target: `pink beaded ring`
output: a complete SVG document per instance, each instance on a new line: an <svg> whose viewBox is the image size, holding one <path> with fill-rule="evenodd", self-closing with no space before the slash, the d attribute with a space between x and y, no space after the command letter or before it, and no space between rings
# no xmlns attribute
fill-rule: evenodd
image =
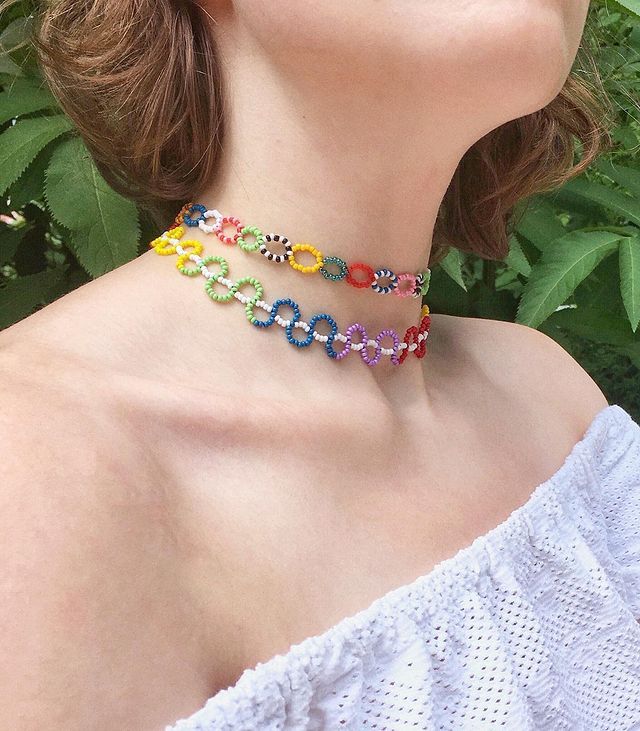
<svg viewBox="0 0 640 731"><path fill-rule="evenodd" d="M387 268L374 269L365 263L357 262L350 265L337 256L325 256L317 249L310 244L300 243L292 245L287 237L279 234L272 233L264 234L257 226L244 226L237 217L223 215L216 209L209 210L202 204L190 203L184 205L175 220L173 225L177 226L183 224L190 227L199 227L204 233L213 234L223 243L229 245L237 244L241 249L247 252L258 251L269 260L278 263L288 262L294 269L306 274L320 272L324 278L333 281L345 280L351 286L358 289L370 289L379 294L394 294L400 297L425 297L429 287L431 272L429 268L417 273L402 272L398 274ZM307 251L316 257L316 264L309 266L301 265L295 258L297 251ZM284 247L284 253L277 254L271 251L270 245L274 242ZM235 228L233 235L226 234L224 229L229 226ZM331 272L326 265L335 265L339 272ZM250 235L254 237L254 241L249 243L246 239ZM216 220L212 225L206 222L212 218Z"/></svg>

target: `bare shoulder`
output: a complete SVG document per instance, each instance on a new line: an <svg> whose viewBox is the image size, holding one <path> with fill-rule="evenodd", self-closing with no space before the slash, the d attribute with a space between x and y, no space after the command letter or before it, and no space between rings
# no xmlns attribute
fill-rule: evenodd
<svg viewBox="0 0 640 731"><path fill-rule="evenodd" d="M59 372L65 365L49 354L34 348L28 362L6 349L0 352L0 549L2 560L2 602L0 608L0 703L6 728L61 730L121 728L153 728L146 724L169 716L138 702L148 696L148 685L160 684L167 672L166 649L156 643L158 637L168 633L176 620L166 587L171 587L172 567L163 559L169 539L158 504L142 500L123 459L113 457L123 447L117 432L103 416L92 393L93 383L83 381L80 371Z"/></svg>
<svg viewBox="0 0 640 731"><path fill-rule="evenodd" d="M494 384L497 394L504 394L505 403L508 395L512 394L516 408L539 412L543 418L550 415L560 419L579 436L584 433L596 414L608 405L607 399L597 384L585 369L556 341L541 331L521 324L496 320L436 315L452 348L457 348L459 357L467 357L472 367Z"/></svg>
<svg viewBox="0 0 640 731"><path fill-rule="evenodd" d="M87 610L82 591L88 589L87 558L92 549L87 543L91 496L88 491L81 497L76 485L83 479L80 455L85 455L83 440L78 443L73 420L62 418L64 412L57 406L55 394L46 391L44 378L26 376L26 363L14 360L14 353L4 350L0 362L0 396L3 406L0 415L0 549L4 587L0 619L0 675L0 704L9 727L35 728L49 726L54 729L90 727L89 707L72 709L77 700L79 677L90 677L91 660L79 652L73 639L74 629L86 628ZM67 448L64 436L71 442L75 440L76 451ZM32 364L30 374L39 374L39 366ZM75 479L70 479L75 466L79 467ZM40 685L47 688L46 696L40 692Z"/></svg>

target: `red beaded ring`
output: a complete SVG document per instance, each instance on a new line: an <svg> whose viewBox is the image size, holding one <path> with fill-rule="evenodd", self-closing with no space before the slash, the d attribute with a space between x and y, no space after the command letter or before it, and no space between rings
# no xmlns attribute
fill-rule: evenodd
<svg viewBox="0 0 640 731"><path fill-rule="evenodd" d="M357 288L365 288L370 287L375 280L375 272L369 265L358 262L348 266L348 272L346 277L346 281L353 286ZM359 270L364 272L367 276L366 280L359 280L354 277L353 273Z"/></svg>

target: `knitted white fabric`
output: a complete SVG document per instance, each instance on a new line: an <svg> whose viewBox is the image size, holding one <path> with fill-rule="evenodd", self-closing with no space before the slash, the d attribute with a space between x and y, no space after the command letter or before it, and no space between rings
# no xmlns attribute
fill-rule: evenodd
<svg viewBox="0 0 640 731"><path fill-rule="evenodd" d="M369 607L242 674L236 684L216 694L199 710L164 731L274 731L297 729L379 731L431 730L480 731L484 729L575 731L627 731L640 728L640 426L617 403L601 409L559 470L533 491L529 499L500 524L420 578L377 599Z"/></svg>

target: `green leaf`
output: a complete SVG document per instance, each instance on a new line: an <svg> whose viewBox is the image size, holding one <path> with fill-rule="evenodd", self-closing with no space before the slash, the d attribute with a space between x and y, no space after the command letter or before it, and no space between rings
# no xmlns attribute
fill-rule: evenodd
<svg viewBox="0 0 640 731"><path fill-rule="evenodd" d="M10 51L19 45L29 41L31 31L33 24L33 15L21 15L9 23L4 29L0 35L0 51L5 53Z"/></svg>
<svg viewBox="0 0 640 731"><path fill-rule="evenodd" d="M640 18L640 0L614 0L614 5L622 6L626 11L630 12Z"/></svg>
<svg viewBox="0 0 640 731"><path fill-rule="evenodd" d="M615 190L609 188L599 183L592 182L584 178L577 178L566 183L565 187L571 192L605 207L615 213L640 226L640 201Z"/></svg>
<svg viewBox="0 0 640 731"><path fill-rule="evenodd" d="M640 371L640 343L635 343L625 348L622 348L621 351L628 356L631 361L636 368Z"/></svg>
<svg viewBox="0 0 640 731"><path fill-rule="evenodd" d="M507 265L518 273L528 278L531 272L531 266L525 255L519 242L516 236L512 235L509 240L510 247L508 256L504 260Z"/></svg>
<svg viewBox="0 0 640 731"><path fill-rule="evenodd" d="M598 305L574 308L566 308L553 313L546 322L558 325L579 336L590 341L620 347L628 347L634 343L634 335L626 319L610 312Z"/></svg>
<svg viewBox="0 0 640 731"><path fill-rule="evenodd" d="M530 200L521 219L516 223L516 232L530 242L540 251L544 251L550 244L568 232L557 218L555 209L544 197Z"/></svg>
<svg viewBox="0 0 640 731"><path fill-rule="evenodd" d="M2 223L0 226L0 264L4 264L13 258L20 242L26 232L31 227L28 225L14 226Z"/></svg>
<svg viewBox="0 0 640 731"><path fill-rule="evenodd" d="M38 154L34 160L14 183L6 191L5 196L11 209L16 210L21 210L27 204L32 201L43 201L44 191L45 172L52 150L52 146L56 146L56 141L54 140L42 150Z"/></svg>
<svg viewBox="0 0 640 731"><path fill-rule="evenodd" d="M633 238L629 237L621 240L619 246L620 282L622 299L633 331L636 331L640 318L640 236Z"/></svg>
<svg viewBox="0 0 640 731"><path fill-rule="evenodd" d="M600 263L595 271L578 285L571 298L580 309L607 302L606 311L628 320L623 304L620 291L620 271L619 256L610 256Z"/></svg>
<svg viewBox="0 0 640 731"><path fill-rule="evenodd" d="M457 316L465 316L469 314L469 297L467 292L461 288L458 284L454 284L449 276L438 265L433 269L427 299L430 309L434 312L441 312Z"/></svg>
<svg viewBox="0 0 640 731"><path fill-rule="evenodd" d="M467 288L462 276L462 263L460 251L452 246L445 257L440 263L441 268L466 292Z"/></svg>
<svg viewBox="0 0 640 731"><path fill-rule="evenodd" d="M606 175L616 182L620 186L625 188L640 200L640 171L620 165L616 165L609 160L601 160L594 165L600 172Z"/></svg>
<svg viewBox="0 0 640 731"><path fill-rule="evenodd" d="M46 172L45 197L53 217L73 233L71 244L80 263L92 277L97 277L131 260L136 257L139 234L138 211L134 203L112 190L100 174L82 141L76 137L66 140L56 147Z"/></svg>
<svg viewBox="0 0 640 731"><path fill-rule="evenodd" d="M17 279L8 281L0 290L0 329L6 328L30 314L40 305L44 305L50 303L50 292L57 288L66 271L62 268L56 268L42 271L35 274L23 276Z"/></svg>
<svg viewBox="0 0 640 731"><path fill-rule="evenodd" d="M609 220L610 216L605 207L571 191L566 187L573 181L569 181L559 188L547 194L550 200L556 205L570 214L573 228L578 228L591 222L596 223L605 220ZM580 223L574 226L574 223L579 221Z"/></svg>
<svg viewBox="0 0 640 731"><path fill-rule="evenodd" d="M628 35L626 40L629 45L636 49L636 51L640 52L640 25L635 25L631 31Z"/></svg>
<svg viewBox="0 0 640 731"><path fill-rule="evenodd" d="M619 127L614 128L612 131L612 137L614 141L626 149L626 152L634 154L640 144L640 139L635 131L629 127Z"/></svg>
<svg viewBox="0 0 640 731"><path fill-rule="evenodd" d="M11 184L19 177L40 151L52 140L71 129L71 122L62 115L40 117L19 121L0 135L0 194L4 193Z"/></svg>
<svg viewBox="0 0 640 731"><path fill-rule="evenodd" d="M585 279L602 260L616 249L621 236L607 231L588 232L572 231L563 236L544 252L534 267L522 294L515 321L535 328L564 303L581 281Z"/></svg>
<svg viewBox="0 0 640 731"><path fill-rule="evenodd" d="M14 118L47 108L57 108L57 102L45 86L31 79L21 78L13 81L5 90L0 93L0 124Z"/></svg>
<svg viewBox="0 0 640 731"><path fill-rule="evenodd" d="M0 74L7 75L12 77L17 76L21 76L23 72L20 66L14 62L9 55L0 53Z"/></svg>

